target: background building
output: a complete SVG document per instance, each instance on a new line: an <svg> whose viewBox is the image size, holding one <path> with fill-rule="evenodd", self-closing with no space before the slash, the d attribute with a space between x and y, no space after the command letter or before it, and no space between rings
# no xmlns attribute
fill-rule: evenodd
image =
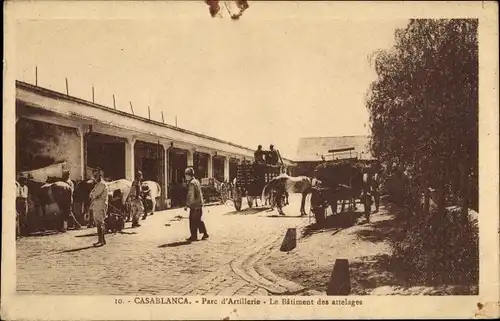
<svg viewBox="0 0 500 321"><path fill-rule="evenodd" d="M368 136L359 135L359 136L318 137L300 138L297 149L297 153L294 159L296 164L295 171L295 175L301 175L312 176L315 168L319 164L324 160L328 161L334 159L346 158L371 159L372 156L369 150L369 143L370 137ZM351 151L345 151L332 154L328 150L339 149L346 149L348 148L355 148Z"/></svg>

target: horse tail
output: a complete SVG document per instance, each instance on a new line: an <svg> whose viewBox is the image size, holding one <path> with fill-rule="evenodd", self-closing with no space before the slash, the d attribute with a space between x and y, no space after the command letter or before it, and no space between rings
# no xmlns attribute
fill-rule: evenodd
<svg viewBox="0 0 500 321"><path fill-rule="evenodd" d="M269 185L270 184L266 184L263 189L261 197L261 198L262 203L265 199L266 195L266 190Z"/></svg>

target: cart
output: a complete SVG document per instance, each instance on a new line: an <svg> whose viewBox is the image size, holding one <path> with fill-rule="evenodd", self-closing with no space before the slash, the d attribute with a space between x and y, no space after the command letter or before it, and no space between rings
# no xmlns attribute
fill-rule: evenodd
<svg viewBox="0 0 500 321"><path fill-rule="evenodd" d="M218 181L214 178L204 178L200 180L201 188L205 204L224 204L227 202L229 195L228 189L226 184Z"/></svg>
<svg viewBox="0 0 500 321"><path fill-rule="evenodd" d="M316 222L320 223L326 219L326 209L330 206L333 213L337 213L337 205L339 201L342 203L342 212L347 201L349 210L357 210L356 203L363 204L365 217L368 222L370 221L372 193L369 178L373 171L374 160L362 160L355 158L349 158L345 159L335 159L321 163L316 167L315 174L316 178L322 183L318 186L313 187L313 191L311 197L311 210L315 216Z"/></svg>
<svg viewBox="0 0 500 321"><path fill-rule="evenodd" d="M274 178L278 176L282 173L283 166L282 164L274 165L270 165L257 163L242 163L237 166L237 175L233 184L233 188L231 194L235 209L240 212L242 206L243 198L246 198L249 208L253 208L254 200L261 197L264 187Z"/></svg>

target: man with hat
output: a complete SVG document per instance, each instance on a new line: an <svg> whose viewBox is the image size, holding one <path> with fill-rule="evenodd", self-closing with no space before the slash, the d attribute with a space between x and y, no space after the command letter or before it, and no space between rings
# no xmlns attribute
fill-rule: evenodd
<svg viewBox="0 0 500 321"><path fill-rule="evenodd" d="M95 185L90 194L91 203L90 208L91 212L92 210L94 222L97 228L98 238L98 242L93 244L96 246L102 246L106 244L105 239L105 234L104 223L108 207L108 190L107 186L102 177L103 174L101 168L96 168L93 172L94 180L96 184Z"/></svg>
<svg viewBox="0 0 500 321"><path fill-rule="evenodd" d="M140 216L144 214L144 205L142 199L141 187L143 179L142 171L137 171L135 179L132 183L131 189L128 198L129 198L131 207L130 207L132 219L132 228L140 227L139 220Z"/></svg>
<svg viewBox="0 0 500 321"><path fill-rule="evenodd" d="M188 189L186 201L186 205L185 210L190 209L189 216L189 223L191 236L186 240L190 242L199 240L198 239L197 235L198 229L203 235L202 239L207 239L209 236L207 232L206 227L202 219L203 196L200 183L194 176L194 170L191 166L185 169L185 178L187 183Z"/></svg>

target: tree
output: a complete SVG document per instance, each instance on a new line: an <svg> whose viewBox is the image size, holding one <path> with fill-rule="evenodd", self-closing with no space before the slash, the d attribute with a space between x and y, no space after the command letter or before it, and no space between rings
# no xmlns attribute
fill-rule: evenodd
<svg viewBox="0 0 500 321"><path fill-rule="evenodd" d="M371 148L374 155L387 165L398 164L408 171L416 191L424 191L429 185L440 190L438 209L443 214L446 197L457 197L461 200L462 212L466 216L470 201L470 189L477 191L478 155L478 66L477 19L412 19L405 28L396 30L395 35L396 44L391 50L375 52L373 61L378 78L370 87L367 98L372 133Z"/></svg>

